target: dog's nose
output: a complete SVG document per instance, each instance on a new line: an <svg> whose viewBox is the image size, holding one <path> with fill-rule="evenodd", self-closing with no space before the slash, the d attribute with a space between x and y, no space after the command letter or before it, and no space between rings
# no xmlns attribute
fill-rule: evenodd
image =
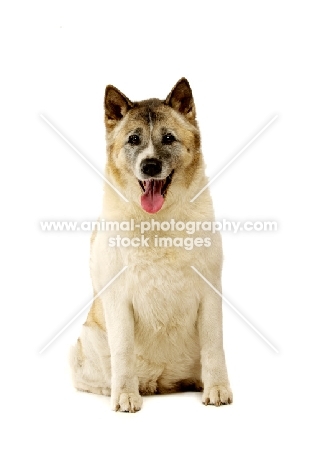
<svg viewBox="0 0 311 468"><path fill-rule="evenodd" d="M160 173L162 169L162 162L159 160L155 158L148 158L150 159L146 159L142 160L141 165L141 170L143 174L147 175L152 177Z"/></svg>

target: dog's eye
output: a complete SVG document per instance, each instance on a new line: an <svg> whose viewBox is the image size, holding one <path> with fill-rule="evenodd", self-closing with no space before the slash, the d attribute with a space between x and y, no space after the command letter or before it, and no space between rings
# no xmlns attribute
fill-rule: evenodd
<svg viewBox="0 0 311 468"><path fill-rule="evenodd" d="M169 133L165 135L162 138L162 144L164 144L168 145L177 140L176 139L171 133Z"/></svg>
<svg viewBox="0 0 311 468"><path fill-rule="evenodd" d="M138 135L134 134L132 135L130 135L128 141L131 145L139 145L140 143L140 137Z"/></svg>

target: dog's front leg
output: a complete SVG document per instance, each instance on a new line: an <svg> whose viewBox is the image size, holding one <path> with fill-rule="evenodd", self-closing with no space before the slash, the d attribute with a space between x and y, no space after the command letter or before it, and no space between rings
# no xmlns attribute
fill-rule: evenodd
<svg viewBox="0 0 311 468"><path fill-rule="evenodd" d="M134 320L133 311L130 303L125 299L115 294L109 294L105 299L104 304L105 318L107 330L108 340L111 356L111 399L112 409L116 411L131 412L135 412L140 410L142 405L142 399L139 393L139 384L136 372L134 348Z"/></svg>
<svg viewBox="0 0 311 468"><path fill-rule="evenodd" d="M204 387L202 401L205 405L210 404L218 406L222 404L231 404L233 399L228 378L224 352L223 347L222 320L222 300L214 291L209 290L205 296L199 308L198 322L201 353L202 381Z"/></svg>

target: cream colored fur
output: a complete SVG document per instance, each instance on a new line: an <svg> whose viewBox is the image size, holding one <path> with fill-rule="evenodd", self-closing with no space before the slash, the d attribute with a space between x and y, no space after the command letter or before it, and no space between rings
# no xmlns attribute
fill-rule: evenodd
<svg viewBox="0 0 311 468"><path fill-rule="evenodd" d="M194 236L211 238L211 247L196 247L188 251L181 247L161 248L152 247L154 235L177 237L190 237L186 232L146 232L145 236L150 238L150 247L136 247L113 248L108 246L108 238L123 233L103 232L97 231L91 246L91 273L95 295L124 267L128 267L102 294L95 302L76 345L71 350L71 364L74 384L77 389L111 396L112 409L129 412L138 411L142 405L141 395L174 391L182 386L193 384L198 390L202 389L202 403L218 405L232 402L232 394L227 375L222 336L222 306L220 297L190 268L194 266L221 292L222 247L220 235L199 231ZM177 170L163 208L155 215L147 214L139 205L140 188L135 177L128 177L123 168L124 161L121 148L117 163L125 175L127 183L121 190L130 202L126 203L107 185L105 190L101 219L125 221L135 219L136 224L153 218L159 221L173 219L180 221L213 221L214 216L211 198L208 189L191 204L190 200L207 183L202 158L199 159L197 170L189 186L185 189L185 184ZM107 138L115 140L126 122L126 116ZM186 119L172 110L184 126L192 127ZM126 233L127 237L141 237L137 231Z"/></svg>

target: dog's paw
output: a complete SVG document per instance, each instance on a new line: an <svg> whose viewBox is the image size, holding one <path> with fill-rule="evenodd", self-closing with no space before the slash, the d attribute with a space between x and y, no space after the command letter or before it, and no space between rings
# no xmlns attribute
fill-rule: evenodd
<svg viewBox="0 0 311 468"><path fill-rule="evenodd" d="M229 386L221 385L218 385L204 389L202 400L203 405L213 405L218 406L222 405L231 404L233 401L233 397L232 392Z"/></svg>
<svg viewBox="0 0 311 468"><path fill-rule="evenodd" d="M115 411L127 412L132 413L136 412L140 410L142 406L142 397L138 394L140 393L132 393L122 392L124 393L119 393L117 397L112 399L112 409Z"/></svg>

